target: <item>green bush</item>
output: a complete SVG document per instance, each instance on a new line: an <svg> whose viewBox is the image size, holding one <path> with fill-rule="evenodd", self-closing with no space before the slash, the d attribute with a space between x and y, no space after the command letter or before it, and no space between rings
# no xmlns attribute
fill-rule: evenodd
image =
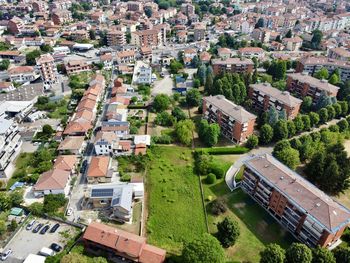
<svg viewBox="0 0 350 263"><path fill-rule="evenodd" d="M243 154L248 152L249 150L248 148L240 146L236 146L234 147L222 147L208 148L204 148L197 150L201 153L207 153L211 155L216 155L235 154Z"/></svg>
<svg viewBox="0 0 350 263"><path fill-rule="evenodd" d="M129 182L131 179L131 175L124 173L123 173L120 179L120 181L125 182Z"/></svg>
<svg viewBox="0 0 350 263"><path fill-rule="evenodd" d="M216 175L212 173L209 173L206 178L205 181L207 184L212 184L216 182Z"/></svg>
<svg viewBox="0 0 350 263"><path fill-rule="evenodd" d="M215 174L216 178L219 179L223 178L224 176L225 171L224 170L219 164L213 163L210 169L210 172L214 174Z"/></svg>

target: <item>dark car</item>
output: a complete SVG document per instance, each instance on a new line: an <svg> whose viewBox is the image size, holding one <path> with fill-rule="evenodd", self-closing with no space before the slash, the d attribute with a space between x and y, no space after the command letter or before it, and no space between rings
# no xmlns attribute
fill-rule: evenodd
<svg viewBox="0 0 350 263"><path fill-rule="evenodd" d="M57 223L50 229L50 233L55 233L56 231L60 226L61 225Z"/></svg>
<svg viewBox="0 0 350 263"><path fill-rule="evenodd" d="M43 224L39 223L33 230L32 232L35 233L40 232L38 231L42 228Z"/></svg>
<svg viewBox="0 0 350 263"><path fill-rule="evenodd" d="M85 173L85 172L87 165L87 160L84 160L81 167L80 172L81 173Z"/></svg>
<svg viewBox="0 0 350 263"><path fill-rule="evenodd" d="M50 227L50 225L46 225L41 229L40 234L42 234L42 235L46 233Z"/></svg>
<svg viewBox="0 0 350 263"><path fill-rule="evenodd" d="M62 249L62 247L56 243L52 243L50 247L52 250L56 252L60 252Z"/></svg>

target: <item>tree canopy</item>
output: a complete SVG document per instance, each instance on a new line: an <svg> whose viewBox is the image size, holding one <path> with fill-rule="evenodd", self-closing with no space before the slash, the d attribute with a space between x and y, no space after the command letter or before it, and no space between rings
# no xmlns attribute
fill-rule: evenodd
<svg viewBox="0 0 350 263"><path fill-rule="evenodd" d="M266 246L266 247L261 253L260 251L261 260L260 258L260 263L284 263L285 259L285 252L283 248L282 248L277 244L270 244Z"/></svg>
<svg viewBox="0 0 350 263"><path fill-rule="evenodd" d="M217 237L220 242L224 248L227 248L234 245L236 242L240 234L240 230L237 222L232 220L227 217L225 217L225 219L221 222L219 222L217 226L218 230Z"/></svg>

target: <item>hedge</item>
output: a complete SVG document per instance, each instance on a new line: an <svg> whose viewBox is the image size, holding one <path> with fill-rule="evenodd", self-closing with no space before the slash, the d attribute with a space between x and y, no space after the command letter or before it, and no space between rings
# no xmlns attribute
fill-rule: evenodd
<svg viewBox="0 0 350 263"><path fill-rule="evenodd" d="M243 154L249 152L249 149L245 147L240 146L237 146L233 147L223 147L205 148L201 148L196 150L197 152L202 153L206 153L210 155L216 155L235 154Z"/></svg>

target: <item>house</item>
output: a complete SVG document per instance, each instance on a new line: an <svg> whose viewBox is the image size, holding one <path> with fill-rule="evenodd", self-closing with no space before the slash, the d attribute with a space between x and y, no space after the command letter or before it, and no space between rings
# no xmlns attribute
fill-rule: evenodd
<svg viewBox="0 0 350 263"><path fill-rule="evenodd" d="M222 95L203 97L203 117L208 120L209 123L216 123L220 126L222 135L228 139L234 142L239 143L244 142L249 136L253 134L256 116L246 111L243 107L239 106L228 100Z"/></svg>
<svg viewBox="0 0 350 263"><path fill-rule="evenodd" d="M291 51L299 51L300 47L301 48L303 41L300 37L296 36L297 37L289 38L284 38L282 41L282 42L285 46L286 50Z"/></svg>
<svg viewBox="0 0 350 263"><path fill-rule="evenodd" d="M53 167L55 169L71 172L71 175L75 174L78 162L78 156L74 155L59 155L56 159L56 160Z"/></svg>
<svg viewBox="0 0 350 263"><path fill-rule="evenodd" d="M66 136L62 142L59 145L57 151L58 149L59 154L72 153L70 154L81 155L86 147L85 138L84 136Z"/></svg>
<svg viewBox="0 0 350 263"><path fill-rule="evenodd" d="M36 197L40 197L44 195L53 194L64 194L66 197L69 193L70 185L69 186L70 177L71 173L68 171L57 169L53 169L43 173L39 178L37 182L33 187L34 195Z"/></svg>
<svg viewBox="0 0 350 263"><path fill-rule="evenodd" d="M111 258L118 256L135 262L146 263L161 263L165 262L166 251L162 249L146 244L146 238L138 236L110 226L94 222L87 227L82 238L86 250L96 254L100 250L102 250Z"/></svg>
<svg viewBox="0 0 350 263"><path fill-rule="evenodd" d="M273 217L277 221L299 241L311 247L315 247L319 246L327 248L333 247L340 243L340 238L344 231L350 223L350 211L291 169L286 166L269 154L264 154L250 158L244 162L244 170L241 188L249 195Z"/></svg>
<svg viewBox="0 0 350 263"><path fill-rule="evenodd" d="M269 110L272 105L274 105L277 111L285 110L288 119L292 119L296 117L299 113L302 102L302 100L294 97L287 91L281 91L277 89L272 87L269 83L261 83L257 84L252 84L250 85L248 94L250 99L252 100L252 107L259 112L265 112Z"/></svg>
<svg viewBox="0 0 350 263"><path fill-rule="evenodd" d="M108 156L93 156L91 159L87 173L87 177L88 183L102 183L111 182L111 178L112 176L113 170L110 169L111 161L110 157Z"/></svg>
<svg viewBox="0 0 350 263"><path fill-rule="evenodd" d="M135 67L135 71L133 77L133 82L136 84L149 84L153 83L154 79L152 77L152 68L146 65L142 65L139 67Z"/></svg>
<svg viewBox="0 0 350 263"><path fill-rule="evenodd" d="M0 82L0 92L4 91L5 92L9 92L15 90L15 88L11 82Z"/></svg>
<svg viewBox="0 0 350 263"><path fill-rule="evenodd" d="M28 66L15 66L9 69L8 70L8 74L11 81L12 82L20 83L21 84L28 84L33 81L34 81L40 77L40 76L36 71L34 67Z"/></svg>
<svg viewBox="0 0 350 263"><path fill-rule="evenodd" d="M238 53L237 51L238 55L245 57L252 58L254 57L259 59L263 59L265 55L265 51L262 48L258 47L246 47L244 48L239 48Z"/></svg>
<svg viewBox="0 0 350 263"><path fill-rule="evenodd" d="M350 59L350 51L349 51L346 49L339 47L337 47L329 50L328 55L329 58L344 61L349 61Z"/></svg>
<svg viewBox="0 0 350 263"><path fill-rule="evenodd" d="M121 51L116 53L116 59L119 65L120 64L130 64L134 62L135 60L135 54L136 54L134 50L124 50L126 51Z"/></svg>
<svg viewBox="0 0 350 263"><path fill-rule="evenodd" d="M91 65L86 62L85 60L80 60L80 59L78 60L70 60L64 63L66 64L64 64L67 74L67 75L71 75L82 72L89 71L91 70Z"/></svg>
<svg viewBox="0 0 350 263"><path fill-rule="evenodd" d="M225 60L231 57L232 53L231 49L227 48L218 48L217 53L218 51L218 56L224 60Z"/></svg>

